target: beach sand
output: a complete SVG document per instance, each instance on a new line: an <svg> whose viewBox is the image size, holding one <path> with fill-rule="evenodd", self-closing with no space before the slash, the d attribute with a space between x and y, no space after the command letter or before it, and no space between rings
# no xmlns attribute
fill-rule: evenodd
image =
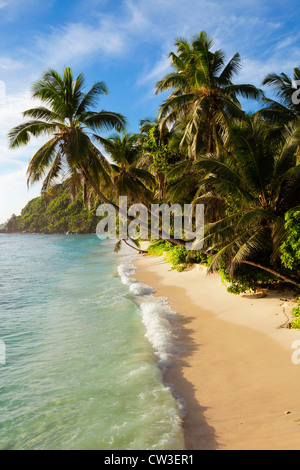
<svg viewBox="0 0 300 470"><path fill-rule="evenodd" d="M174 393L185 400L186 412L183 423L187 450L300 450L300 366L292 362L292 353L297 354L297 350L292 349L293 342L300 339L300 331L280 328L295 305L290 294L268 294L261 299L251 295L234 295L227 292L218 274L207 274L206 269L198 265L181 273L171 269L171 265L162 259L148 255L142 255L133 263L136 267L135 279L154 288L156 297L168 297L168 302L177 314L174 320L174 333L176 346L182 352L174 357L174 362L165 375L165 382L173 385Z"/></svg>

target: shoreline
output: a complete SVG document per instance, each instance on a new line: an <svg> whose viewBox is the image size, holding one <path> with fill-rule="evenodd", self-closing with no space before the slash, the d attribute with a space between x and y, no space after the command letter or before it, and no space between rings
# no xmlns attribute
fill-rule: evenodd
<svg viewBox="0 0 300 470"><path fill-rule="evenodd" d="M174 361L164 374L164 381L172 386L175 395L184 399L186 406L186 414L182 421L186 450L214 450L218 449L239 450L282 450L300 450L300 405L299 400L300 378L300 366L292 363L293 342L300 340L300 331L281 328L294 305L290 296L273 293L261 298L250 295L236 296L227 292L217 274L206 276L206 269L198 265L184 272L173 271L170 264L161 258L144 255L133 260L135 280L154 288L154 297L166 297L170 306L176 313L173 323L173 330L176 346L182 353L173 356Z"/></svg>

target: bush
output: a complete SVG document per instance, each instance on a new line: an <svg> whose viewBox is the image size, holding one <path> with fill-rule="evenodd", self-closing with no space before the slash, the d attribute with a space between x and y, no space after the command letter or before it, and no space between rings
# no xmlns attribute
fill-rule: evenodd
<svg viewBox="0 0 300 470"><path fill-rule="evenodd" d="M282 265L290 271L296 272L296 276L300 271L300 242L299 238L300 228L300 211L290 211L285 214L285 229L287 230L287 234L285 240L282 244L280 248L281 252L281 259Z"/></svg>
<svg viewBox="0 0 300 470"><path fill-rule="evenodd" d="M186 267L185 263L187 256L188 252L184 247L180 246L174 246L170 243L164 240L160 240L153 244L149 246L148 251L151 254L155 256L164 256L166 260L171 263L173 268L179 271L183 271Z"/></svg>
<svg viewBox="0 0 300 470"><path fill-rule="evenodd" d="M270 273L265 272L258 268L250 266L239 266L232 276L230 276L228 269L225 265L221 265L218 270L220 276L224 285L231 284L227 287L227 291L236 295L252 290L255 293L259 287L272 283L276 279Z"/></svg>
<svg viewBox="0 0 300 470"><path fill-rule="evenodd" d="M210 263L213 256L205 254L199 251L190 251L187 257L187 261L192 262L190 263L200 264L205 266L209 266Z"/></svg>
<svg viewBox="0 0 300 470"><path fill-rule="evenodd" d="M170 243L165 240L153 241L152 239L153 244L149 246L148 251L151 254L155 256L165 256L165 259L171 263L173 267L179 271L183 271L187 267L187 263L202 264L200 265L209 266L212 256L203 253L199 251L188 251L182 246L174 246Z"/></svg>
<svg viewBox="0 0 300 470"><path fill-rule="evenodd" d="M292 311L294 318L293 322L291 324L291 328L294 329L300 329L300 298L298 298L298 306L294 308L293 309Z"/></svg>

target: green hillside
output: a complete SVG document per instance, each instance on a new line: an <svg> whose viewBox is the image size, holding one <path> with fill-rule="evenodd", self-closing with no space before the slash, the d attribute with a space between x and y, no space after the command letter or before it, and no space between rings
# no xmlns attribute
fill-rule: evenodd
<svg viewBox="0 0 300 470"><path fill-rule="evenodd" d="M69 233L82 234L95 233L97 222L95 214L96 210L96 206L93 208L84 207L82 194L73 202L71 198L67 181L61 185L58 185L53 188L52 195L43 195L29 201L22 211L20 216L13 215L6 225L5 230L6 233L30 233L61 234Z"/></svg>

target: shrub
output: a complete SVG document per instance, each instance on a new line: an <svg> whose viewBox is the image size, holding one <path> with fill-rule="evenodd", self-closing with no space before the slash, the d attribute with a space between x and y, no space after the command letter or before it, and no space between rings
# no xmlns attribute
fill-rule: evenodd
<svg viewBox="0 0 300 470"><path fill-rule="evenodd" d="M205 266L209 266L212 256L206 254L199 251L190 251L187 257L187 261L192 262L190 263L200 264Z"/></svg>
<svg viewBox="0 0 300 470"><path fill-rule="evenodd" d="M291 328L294 329L300 329L300 298L298 298L298 306L294 308L293 309L292 311L294 318L293 322L291 324Z"/></svg>
<svg viewBox="0 0 300 470"><path fill-rule="evenodd" d="M179 270L177 271L182 271L186 268L186 264L184 264L186 260L188 252L184 247L180 246L174 246L170 243L164 240L160 240L153 244L149 246L148 251L151 254L155 256L164 256L167 261L171 263L173 268Z"/></svg>
<svg viewBox="0 0 300 470"><path fill-rule="evenodd" d="M225 265L221 265L218 271L224 285L231 284L227 287L227 291L237 295L251 290L256 292L257 288L263 285L269 284L273 282L275 278L270 273L265 272L258 268L249 266L239 266L232 276L230 276L228 269Z"/></svg>
<svg viewBox="0 0 300 470"><path fill-rule="evenodd" d="M300 211L290 211L285 214L285 229L287 230L287 234L285 240L280 247L281 251L281 261L283 266L289 270L294 271L297 275L300 271L300 242L299 238L300 226Z"/></svg>

